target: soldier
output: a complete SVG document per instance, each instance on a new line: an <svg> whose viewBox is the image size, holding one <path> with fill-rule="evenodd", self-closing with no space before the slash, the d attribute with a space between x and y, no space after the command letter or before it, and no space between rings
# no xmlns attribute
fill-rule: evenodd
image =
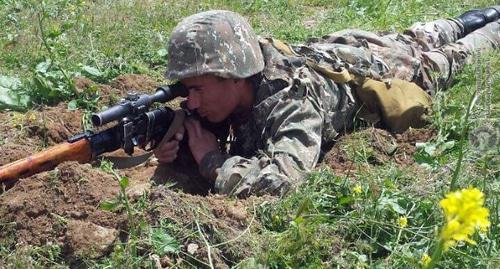
<svg viewBox="0 0 500 269"><path fill-rule="evenodd" d="M314 39L303 45L291 46L273 38L258 38L246 20L234 12L217 10L199 13L186 18L173 30L168 46L169 57L166 77L171 80L178 80L188 88L187 108L197 113L201 119L213 123L227 123L224 135L215 135L194 118L187 119L184 124L188 137L188 145L202 175L213 184L217 192L240 197L265 194L282 195L302 181L304 177L318 162L322 149L333 142L338 134L351 128L355 116L361 111L367 120L380 121L382 125L397 133L422 124L421 117L430 104L430 96L438 89L449 87L456 73L472 53L500 46L500 5L490 8L470 11L455 19L445 19L416 24L402 34L379 35L361 30L344 30L319 39ZM177 152L185 130L180 130L173 140L154 150L159 162L170 163L177 159Z"/></svg>

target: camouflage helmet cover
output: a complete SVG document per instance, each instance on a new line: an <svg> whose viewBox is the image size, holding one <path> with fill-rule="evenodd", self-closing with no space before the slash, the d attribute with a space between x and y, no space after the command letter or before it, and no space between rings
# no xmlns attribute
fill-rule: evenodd
<svg viewBox="0 0 500 269"><path fill-rule="evenodd" d="M179 80L190 77L210 74L225 78L246 78L262 71L264 67L264 61L257 37L250 25L241 15L230 11L214 10L192 15L182 20L174 29L171 35L168 46L168 69L165 75L167 79Z"/></svg>

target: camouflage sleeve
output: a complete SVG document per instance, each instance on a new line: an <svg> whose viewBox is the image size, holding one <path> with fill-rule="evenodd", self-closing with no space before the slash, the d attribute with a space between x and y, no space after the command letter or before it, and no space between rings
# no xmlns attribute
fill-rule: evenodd
<svg viewBox="0 0 500 269"><path fill-rule="evenodd" d="M293 186L300 182L308 171L314 167L318 160L321 146L322 117L316 102L309 97L292 97L280 100L266 119L267 125L264 136L264 147L257 156L250 158L244 158L240 156L226 157L218 170L215 182L215 188L220 193L241 197L245 197L251 194L261 195L265 194L278 195L284 194Z"/></svg>

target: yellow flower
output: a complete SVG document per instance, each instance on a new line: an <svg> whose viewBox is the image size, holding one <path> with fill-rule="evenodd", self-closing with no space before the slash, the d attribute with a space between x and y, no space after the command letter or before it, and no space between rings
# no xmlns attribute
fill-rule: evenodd
<svg viewBox="0 0 500 269"><path fill-rule="evenodd" d="M37 118L35 114L36 113L31 112L27 114L26 117L26 118L29 123L33 123L35 122Z"/></svg>
<svg viewBox="0 0 500 269"><path fill-rule="evenodd" d="M440 237L443 241L445 250L453 246L458 242L463 241L473 244L476 243L469 237L474 233L476 229L480 229L482 231L486 231L490 224L488 220L489 212L487 208L483 207L484 201L484 194L476 188L469 187L469 188L447 194L445 199L440 201L440 205L443 209L446 220L446 223L441 232Z"/></svg>
<svg viewBox="0 0 500 269"><path fill-rule="evenodd" d="M356 194L360 194L362 193L362 189L360 185L358 183L353 189L353 193Z"/></svg>
<svg viewBox="0 0 500 269"><path fill-rule="evenodd" d="M428 265L431 261L432 259L428 254L424 254L421 258L420 263L424 268L428 266Z"/></svg>
<svg viewBox="0 0 500 269"><path fill-rule="evenodd" d="M408 223L408 219L405 217L399 217L397 221L398 224L400 228L404 228L407 227Z"/></svg>

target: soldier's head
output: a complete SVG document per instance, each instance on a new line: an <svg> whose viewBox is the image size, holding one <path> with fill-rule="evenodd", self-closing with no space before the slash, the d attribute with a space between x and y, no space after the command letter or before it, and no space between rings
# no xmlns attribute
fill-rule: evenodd
<svg viewBox="0 0 500 269"><path fill-rule="evenodd" d="M262 71L264 67L264 61L257 37L250 25L241 15L230 11L215 10L200 13L190 16L181 21L174 29L171 35L168 46L168 69L166 73L166 79L182 81L190 90L188 101L189 108L198 110L201 116L205 116L209 121L216 122L224 120L237 108L240 97L238 91L247 86L249 78Z"/></svg>

